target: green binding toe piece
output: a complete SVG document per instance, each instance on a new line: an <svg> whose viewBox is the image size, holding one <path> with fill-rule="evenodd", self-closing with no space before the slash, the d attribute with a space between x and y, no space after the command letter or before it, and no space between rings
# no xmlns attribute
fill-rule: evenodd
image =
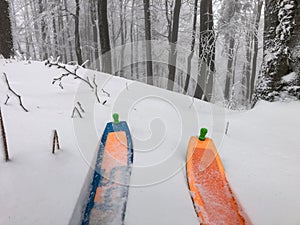
<svg viewBox="0 0 300 225"><path fill-rule="evenodd" d="M119 114L115 113L114 115L113 113L114 124L119 124Z"/></svg>
<svg viewBox="0 0 300 225"><path fill-rule="evenodd" d="M208 132L209 131L205 128L202 128L200 131L200 133L199 140L204 141L205 141L206 137L206 135Z"/></svg>

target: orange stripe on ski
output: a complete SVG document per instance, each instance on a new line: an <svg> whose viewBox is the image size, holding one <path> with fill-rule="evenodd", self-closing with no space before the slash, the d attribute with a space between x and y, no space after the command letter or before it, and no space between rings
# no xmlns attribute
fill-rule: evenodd
<svg viewBox="0 0 300 225"><path fill-rule="evenodd" d="M249 218L243 211L239 203L235 197L226 178L225 171L215 146L212 140L207 137L205 141L201 141L196 137L192 137L189 143L187 155L187 174L190 191L192 192L192 196L197 214L201 220L203 225L223 224L230 225L248 225L252 224Z"/></svg>

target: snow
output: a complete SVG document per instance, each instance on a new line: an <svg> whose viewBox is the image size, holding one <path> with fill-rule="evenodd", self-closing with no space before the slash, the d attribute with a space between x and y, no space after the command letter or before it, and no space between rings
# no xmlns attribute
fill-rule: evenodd
<svg viewBox="0 0 300 225"><path fill-rule="evenodd" d="M291 73L286 75L287 76L282 77L282 80L286 82L291 82L295 80L297 76L298 75L294 72Z"/></svg>
<svg viewBox="0 0 300 225"><path fill-rule="evenodd" d="M4 82L0 82L0 100L7 136L11 161L7 163L0 161L0 224L11 225L26 225L75 224L79 217L78 205L82 203L82 194L89 176L100 137L107 122L111 121L111 114L118 111L121 120L127 120L132 133L135 155L125 221L125 225L155 224L190 225L199 224L187 185L185 170L185 157L189 137L198 134L199 128L206 127L210 130L208 135L214 139L226 171L228 180L242 205L254 224L275 225L283 224L296 225L300 223L300 197L298 193L300 170L300 144L297 134L300 134L300 102L278 103L259 102L253 110L241 112L225 111L220 107L197 100L193 103L192 98L135 82L80 68L79 74L92 78L95 73L99 87L99 96L101 101L108 100L105 105L96 103L95 95L86 84L80 84L78 80L67 78L63 81L64 89L51 84L54 77L58 77L62 74L58 69L45 67L43 63L6 62L0 61L0 77L5 71L13 89L22 96L24 105L29 109L28 113L21 110L16 99L10 99L8 105L3 105L6 99L7 89ZM57 151L55 155L51 154L53 129L57 129L62 150ZM79 100L84 109L83 118L71 118L72 110ZM229 121L228 136L224 135L226 121ZM110 98L100 90L103 88L111 94Z"/></svg>

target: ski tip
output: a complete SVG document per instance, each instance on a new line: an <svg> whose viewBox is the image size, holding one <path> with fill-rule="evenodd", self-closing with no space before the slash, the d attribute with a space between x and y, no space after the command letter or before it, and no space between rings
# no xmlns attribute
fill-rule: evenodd
<svg viewBox="0 0 300 225"><path fill-rule="evenodd" d="M199 140L204 141L206 140L206 134L208 133L208 129L206 128L202 128L200 131L200 133Z"/></svg>
<svg viewBox="0 0 300 225"><path fill-rule="evenodd" d="M113 123L115 124L119 124L120 123L119 118L119 114L118 113L114 113L112 116L114 121Z"/></svg>

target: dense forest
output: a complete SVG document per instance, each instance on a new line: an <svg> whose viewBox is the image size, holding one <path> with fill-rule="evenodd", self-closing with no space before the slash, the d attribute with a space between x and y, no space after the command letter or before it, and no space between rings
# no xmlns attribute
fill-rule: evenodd
<svg viewBox="0 0 300 225"><path fill-rule="evenodd" d="M220 102L229 108L238 109L250 108L259 99L273 101L291 96L300 99L300 0L150 0L139 1L135 0L16 0L0 0L0 52L5 58L14 57L43 61L51 57L60 59L63 63L82 65L87 68L101 71L130 79L137 80L213 102Z"/></svg>

